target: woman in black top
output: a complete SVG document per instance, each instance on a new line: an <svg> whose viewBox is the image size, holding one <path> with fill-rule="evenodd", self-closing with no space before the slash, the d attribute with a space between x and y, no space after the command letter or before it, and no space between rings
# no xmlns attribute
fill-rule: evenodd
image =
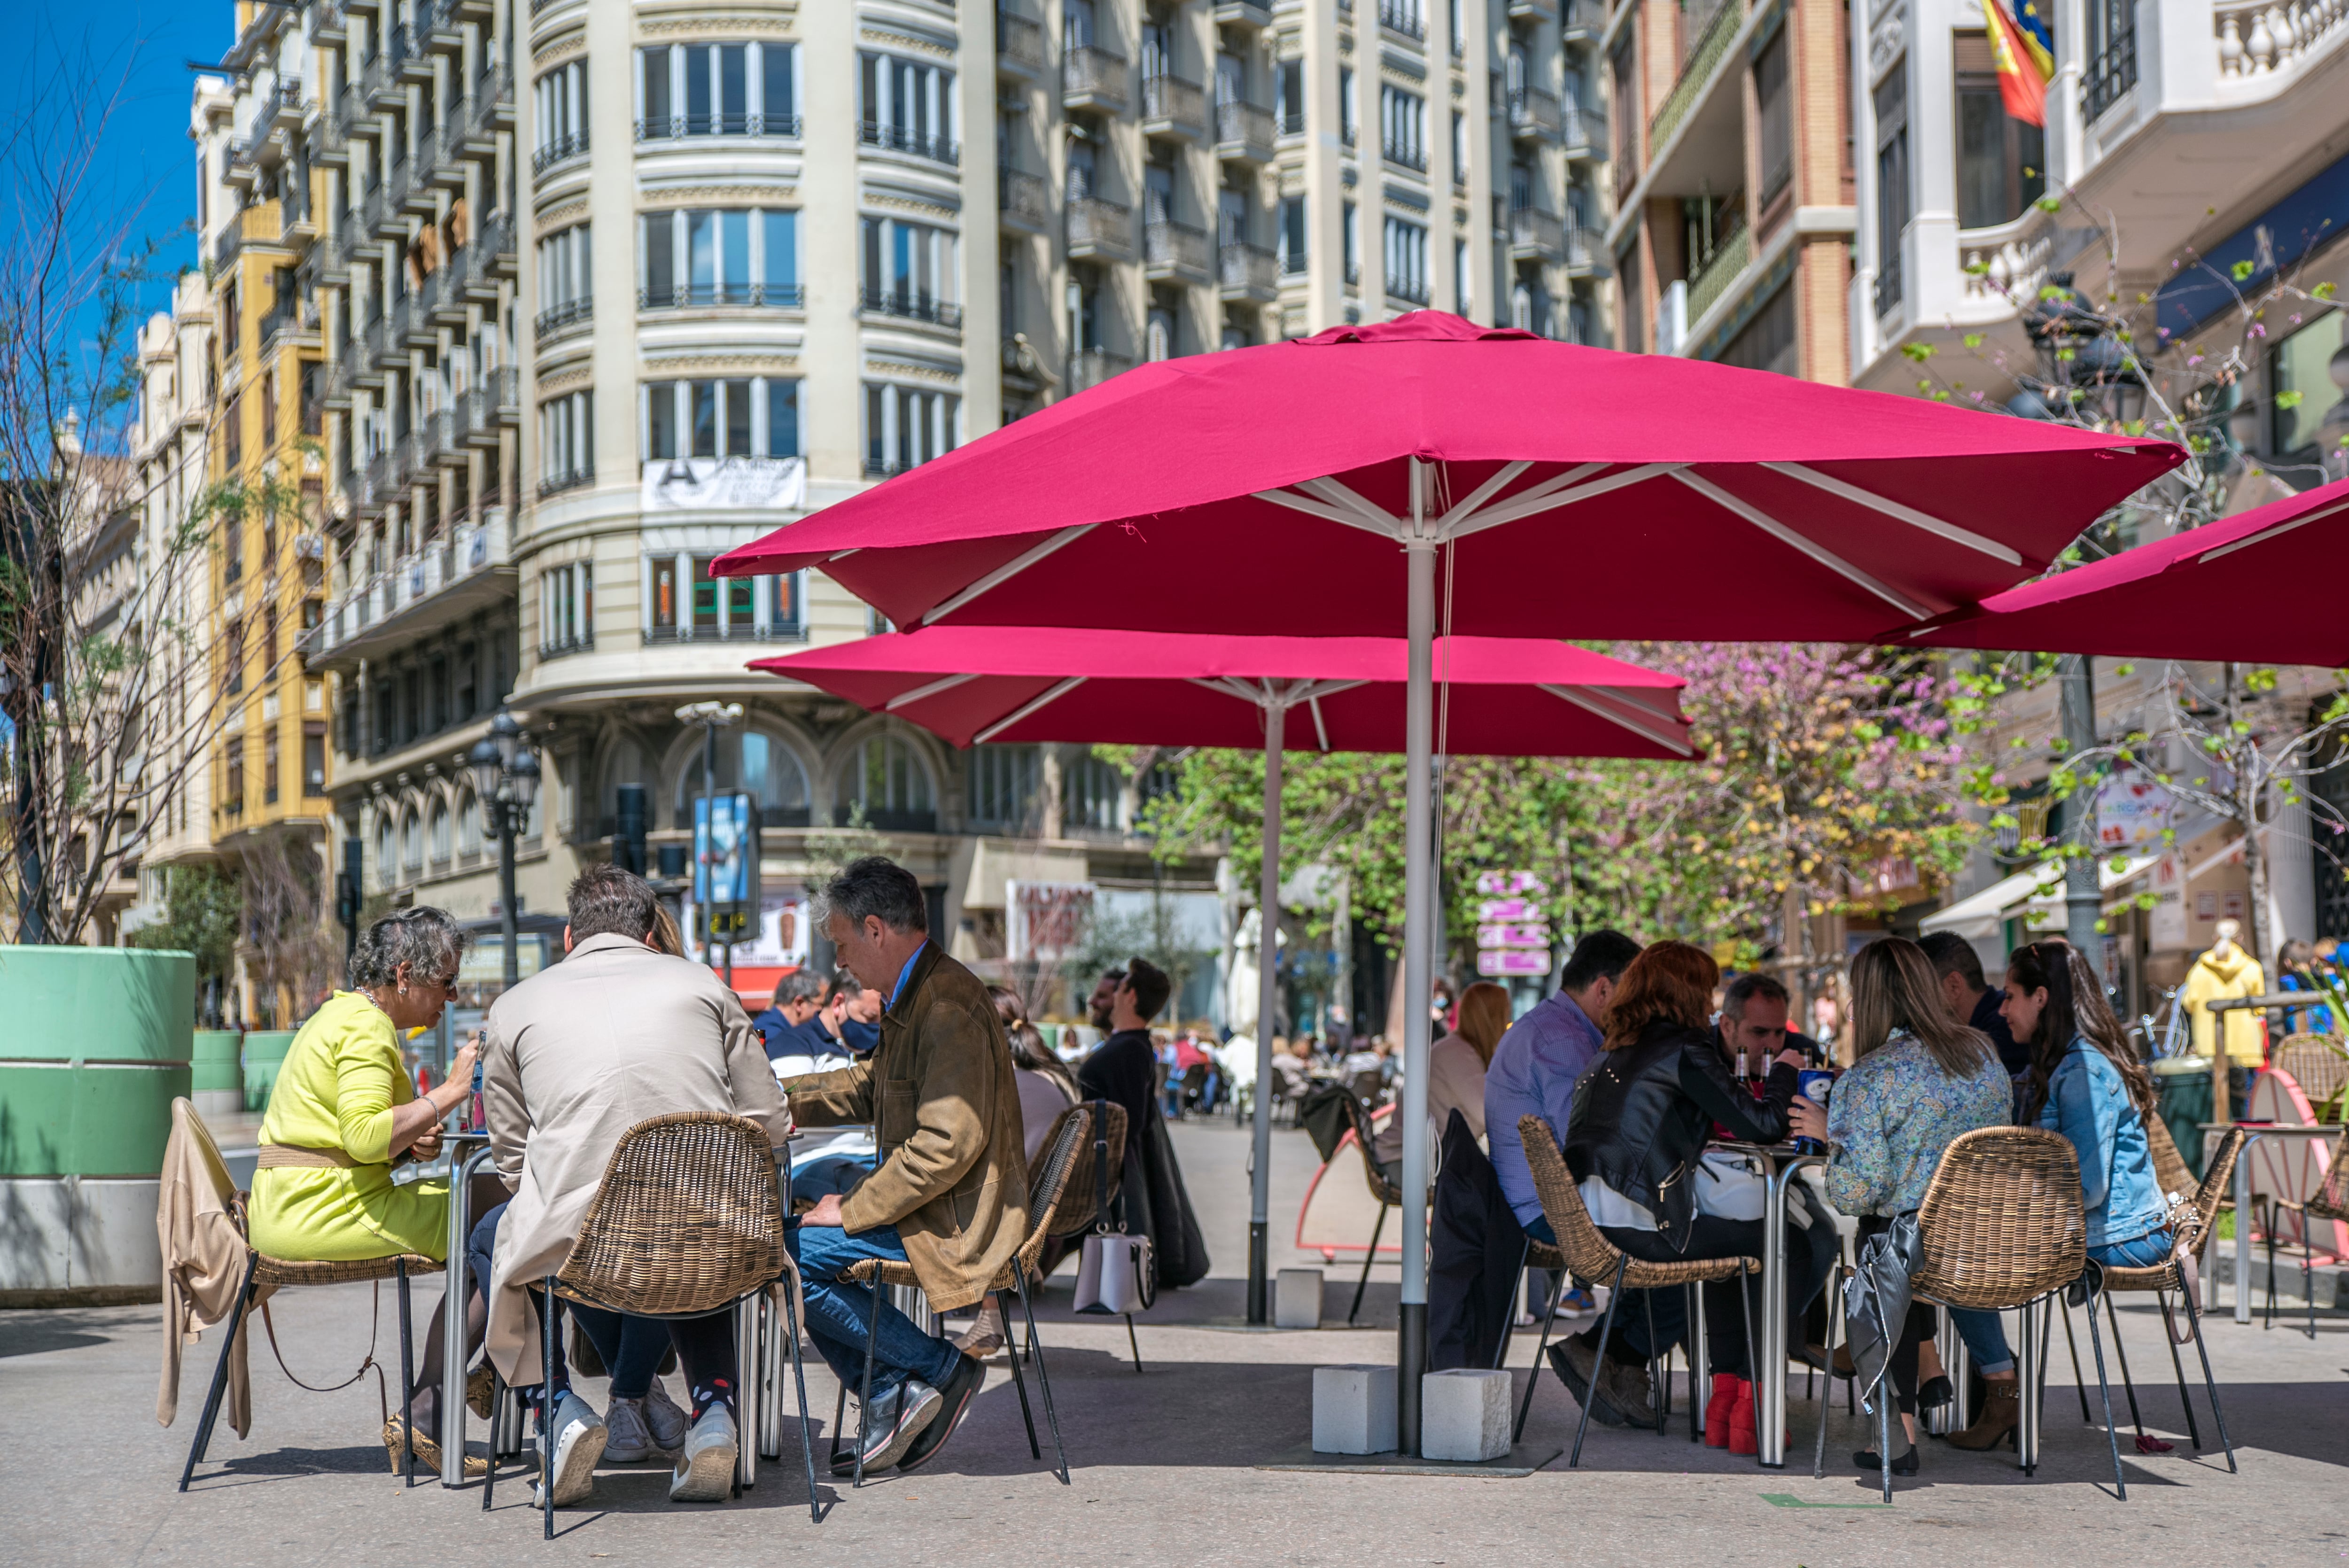
<svg viewBox="0 0 2349 1568"><path fill-rule="evenodd" d="M1701 1154L1715 1121L1739 1140L1768 1144L1785 1140L1802 1055L1789 1048L1775 1057L1759 1099L1734 1079L1708 1027L1711 996L1720 971L1709 954L1689 944L1665 941L1645 949L1619 979L1604 1023L1603 1052L1575 1086L1562 1154L1602 1235L1630 1257L1660 1264L1762 1254L1764 1222L1723 1219L1696 1211ZM1707 1414L1707 1442L1752 1452L1751 1363L1745 1341L1745 1308L1734 1283L1723 1282L1703 1287L1713 1395ZM1790 1254L1789 1280L1805 1278L1809 1271ZM1800 1231L1788 1235L1790 1253L1803 1244Z"/></svg>

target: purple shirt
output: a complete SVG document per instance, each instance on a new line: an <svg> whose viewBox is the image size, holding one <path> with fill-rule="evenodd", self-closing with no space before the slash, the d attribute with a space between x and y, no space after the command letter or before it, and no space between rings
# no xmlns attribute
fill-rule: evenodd
<svg viewBox="0 0 2349 1568"><path fill-rule="evenodd" d="M1562 1137L1576 1081L1601 1052L1602 1033L1563 989L1525 1014L1501 1038L1487 1068L1485 1086L1485 1120L1490 1156L1504 1194L1521 1225L1529 1225L1543 1214L1528 1170L1518 1129L1519 1118L1529 1113L1544 1119L1556 1137Z"/></svg>

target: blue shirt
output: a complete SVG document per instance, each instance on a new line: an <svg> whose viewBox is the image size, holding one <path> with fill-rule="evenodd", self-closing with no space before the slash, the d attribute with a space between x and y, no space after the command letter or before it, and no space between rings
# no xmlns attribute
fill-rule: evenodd
<svg viewBox="0 0 2349 1568"><path fill-rule="evenodd" d="M926 942L919 944L902 968L891 995L887 1008L893 1009L903 992L912 970L926 945Z"/></svg>
<svg viewBox="0 0 2349 1568"><path fill-rule="evenodd" d="M2167 1228L2168 1208L2153 1166L2144 1123L2118 1068L2085 1038L2076 1038L2053 1074L2038 1126L2061 1132L2077 1150L2088 1245L2093 1248L2133 1240Z"/></svg>
<svg viewBox="0 0 2349 1568"><path fill-rule="evenodd" d="M1487 1068L1485 1084L1485 1123L1491 1158L1503 1192L1521 1225L1530 1225L1543 1216L1523 1150L1518 1122L1527 1113L1540 1117L1557 1137L1566 1128L1574 1083L1601 1053L1602 1032L1563 990L1526 1012L1501 1038Z"/></svg>

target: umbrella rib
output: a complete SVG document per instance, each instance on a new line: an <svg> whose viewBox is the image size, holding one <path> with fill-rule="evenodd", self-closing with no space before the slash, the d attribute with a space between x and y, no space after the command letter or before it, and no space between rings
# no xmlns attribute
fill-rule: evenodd
<svg viewBox="0 0 2349 1568"><path fill-rule="evenodd" d="M1307 702L1314 723L1319 750L1326 754L1331 749L1325 720L1319 707L1319 693L1309 696Z"/></svg>
<svg viewBox="0 0 2349 1568"><path fill-rule="evenodd" d="M1758 465L1915 527L1940 536L2011 565L2023 564L2020 553L2002 543L1798 463L1763 462Z"/></svg>
<svg viewBox="0 0 2349 1568"><path fill-rule="evenodd" d="M1375 525L1343 509L1288 490L1273 490L1253 493L1255 499L1285 506L1324 520L1378 533L1390 538L1395 537L1396 528L1392 519Z"/></svg>
<svg viewBox="0 0 2349 1568"><path fill-rule="evenodd" d="M1385 531L1392 534L1403 526L1403 520L1386 512L1333 477L1326 476L1299 482L1297 488L1353 515L1360 526Z"/></svg>
<svg viewBox="0 0 2349 1568"><path fill-rule="evenodd" d="M885 704L884 710L891 712L943 693L978 677L975 671L949 676L898 695Z"/></svg>
<svg viewBox="0 0 2349 1568"><path fill-rule="evenodd" d="M1678 473L1683 465L1676 463L1654 463L1626 469L1560 493L1526 494L1491 507L1463 526L1452 531L1454 541L1488 528L1517 521L1532 515L1596 497L1656 477Z"/></svg>
<svg viewBox="0 0 2349 1568"><path fill-rule="evenodd" d="M1660 718L1671 722L1682 722L1682 716L1675 711L1661 707L1640 694L1640 688L1592 686L1583 689L1603 693L1608 699L1637 707ZM1676 693L1679 688L1670 688Z"/></svg>
<svg viewBox="0 0 2349 1568"><path fill-rule="evenodd" d="M1230 696L1260 709L1265 706L1262 696L1259 693L1235 677L1220 676L1216 677L1187 677L1191 683L1218 694Z"/></svg>
<svg viewBox="0 0 2349 1568"><path fill-rule="evenodd" d="M1629 717L1616 713L1584 691L1570 686L1541 682L1540 689L1684 758L1695 756L1694 748L1684 740L1677 738Z"/></svg>
<svg viewBox="0 0 2349 1568"><path fill-rule="evenodd" d="M998 735L1019 723L1082 684L1089 677L1071 676L1060 682L1006 717L980 730L973 738L973 744L986 743Z"/></svg>
<svg viewBox="0 0 2349 1568"><path fill-rule="evenodd" d="M2270 540L2310 522L2332 516L2349 507L2349 500L2313 510L2298 517L2278 523L2240 539L2208 551L2196 558L2196 564L2208 564L2232 552Z"/></svg>
<svg viewBox="0 0 2349 1568"><path fill-rule="evenodd" d="M1455 505L1439 520L1439 526L1447 530L1465 521L1502 489L1520 476L1532 466L1530 462L1521 460L1506 463L1464 499ZM1546 482L1554 485L1560 482L1570 483L1579 475L1599 465L1586 465Z"/></svg>
<svg viewBox="0 0 2349 1568"><path fill-rule="evenodd" d="M986 574L918 618L917 624L932 624L1090 532L1096 524L1081 524L1061 529L1049 539Z"/></svg>
<svg viewBox="0 0 2349 1568"><path fill-rule="evenodd" d="M1870 574L1707 479L1690 472L1676 470L1671 477L1741 518L1885 601L1911 620L1923 620L1934 612L1903 596Z"/></svg>

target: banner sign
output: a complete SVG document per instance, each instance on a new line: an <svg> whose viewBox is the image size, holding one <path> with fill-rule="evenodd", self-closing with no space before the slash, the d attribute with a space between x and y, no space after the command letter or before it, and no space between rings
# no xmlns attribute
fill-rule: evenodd
<svg viewBox="0 0 2349 1568"><path fill-rule="evenodd" d="M807 472L804 459L793 458L702 457L658 459L645 463L639 507L646 511L719 510L804 510L807 502Z"/></svg>
<svg viewBox="0 0 2349 1568"><path fill-rule="evenodd" d="M1013 961L1057 962L1080 954L1092 913L1096 889L1092 883L1067 883L1007 880L1005 903L1007 956Z"/></svg>
<svg viewBox="0 0 2349 1568"><path fill-rule="evenodd" d="M702 905L742 905L753 902L757 871L753 802L746 792L695 798L693 902Z"/></svg>
<svg viewBox="0 0 2349 1568"><path fill-rule="evenodd" d="M1520 976L1547 976L1550 967L1549 954L1545 951L1520 949L1495 949L1480 951L1477 955L1476 970L1479 975L1488 977Z"/></svg>

